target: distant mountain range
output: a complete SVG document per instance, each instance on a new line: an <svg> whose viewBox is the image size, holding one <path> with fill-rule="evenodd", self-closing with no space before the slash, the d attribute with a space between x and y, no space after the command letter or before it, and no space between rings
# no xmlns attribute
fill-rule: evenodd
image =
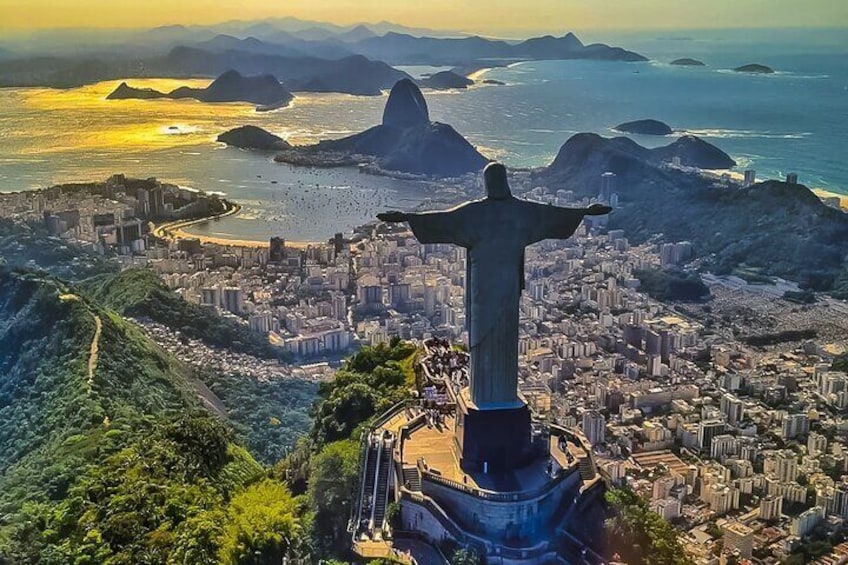
<svg viewBox="0 0 848 565"><path fill-rule="evenodd" d="M340 92L361 95L378 94L408 75L389 66L424 64L470 70L525 60L554 59L583 59L645 62L645 57L631 51L598 43L585 46L572 32L560 37L547 36L514 42L477 37L423 37L391 31L379 36L375 30L363 25L347 29L308 27L291 31L266 22L241 27L232 33L208 34L208 30L178 26L163 27L139 33L128 32L120 45L82 43L63 49L54 42L52 50L33 55L25 55L9 58L0 53L0 86L42 86L66 88L107 80L143 77L162 78L214 77L232 69L247 75L273 74L291 91Z"/></svg>
<svg viewBox="0 0 848 565"><path fill-rule="evenodd" d="M370 58L382 60L391 64L466 65L484 62L555 59L586 59L632 61L647 61L645 57L630 51L597 43L586 46L571 32L561 37L548 36L533 38L517 43L488 39L477 36L458 38L415 37L407 34L389 33L383 36L368 38L351 45L351 49Z"/></svg>

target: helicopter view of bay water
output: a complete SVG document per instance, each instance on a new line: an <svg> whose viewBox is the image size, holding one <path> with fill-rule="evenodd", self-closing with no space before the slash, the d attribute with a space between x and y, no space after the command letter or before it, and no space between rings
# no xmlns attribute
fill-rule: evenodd
<svg viewBox="0 0 848 565"><path fill-rule="evenodd" d="M476 85L466 90L424 91L433 120L450 123L486 156L514 167L539 167L548 164L569 136L586 130L612 137L617 123L648 118L663 120L676 130L674 136L691 133L719 146L738 162L737 170L755 169L758 178L777 178L796 171L802 184L835 193L848 194L848 168L838 142L848 129L848 115L843 111L848 97L848 43L842 31L758 31L754 35L739 29L732 32L702 31L664 36L661 32L597 37L636 50L652 60L644 63L592 61L533 61L480 71L474 78L501 81L504 85ZM411 209L433 193L429 183L362 174L353 168L317 169L274 163L273 154L243 151L214 141L219 133L244 124L258 125L298 146L353 134L379 123L387 96L300 93L288 107L260 114L249 104L208 104L187 100L106 100L121 81L110 81L72 89L0 88L0 192L34 189L67 182L101 180L118 172L223 194L243 206L240 214L191 228L196 233L226 239L262 241L277 234L294 241L318 241L369 221L382 209ZM211 80L131 79L132 86L169 90L181 85L204 87ZM731 68L748 63L765 63L777 71L767 76L733 72ZM674 137L633 136L634 140L647 147L670 143ZM689 56L707 63L702 67L672 66L670 60ZM417 75L442 69L407 66L406 71Z"/></svg>

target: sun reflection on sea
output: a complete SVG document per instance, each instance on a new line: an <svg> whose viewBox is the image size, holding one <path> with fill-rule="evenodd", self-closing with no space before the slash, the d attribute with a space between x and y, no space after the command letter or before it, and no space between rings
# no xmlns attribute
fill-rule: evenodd
<svg viewBox="0 0 848 565"><path fill-rule="evenodd" d="M256 120L256 113L253 105L241 103L207 104L190 99L174 100L167 99L145 100L110 100L106 97L117 87L120 81L110 81L67 90L43 89L29 89L22 91L23 102L28 109L38 112L40 119L34 122L48 126L40 128L27 127L10 134L25 136L29 139L38 138L38 143L27 143L21 150L22 155L66 151L84 152L92 150L154 149L169 147L206 144L225 128ZM128 81L133 87L151 88L168 93L179 86L206 87L208 80L145 79Z"/></svg>
<svg viewBox="0 0 848 565"><path fill-rule="evenodd" d="M18 123L11 123L0 136L6 142L19 146L18 154L27 155L61 152L152 150L174 147L187 147L208 144L225 130L249 123L263 127L295 144L313 143L323 138L347 135L354 132L346 128L326 127L327 114L339 107L340 102L362 101L365 107L373 105L376 114L383 102L379 97L365 98L339 94L298 94L289 108L260 114L250 103L205 103L190 99L110 100L106 98L123 81L115 80L64 90L43 88L7 89L4 93L22 106ZM208 86L210 79L127 79L126 83L135 88L150 88L167 93L181 86L200 88Z"/></svg>

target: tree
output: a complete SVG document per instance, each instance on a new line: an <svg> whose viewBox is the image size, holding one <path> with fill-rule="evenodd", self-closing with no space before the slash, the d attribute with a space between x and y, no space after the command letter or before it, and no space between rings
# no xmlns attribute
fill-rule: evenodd
<svg viewBox="0 0 848 565"><path fill-rule="evenodd" d="M628 489L612 489L606 493L605 498L612 508L613 517L607 521L610 553L618 553L626 563L650 565L689 565L693 562L687 556L673 527L659 515L651 511L646 501Z"/></svg>
<svg viewBox="0 0 848 565"><path fill-rule="evenodd" d="M462 548L464 549L458 549L452 554L450 559L451 565L480 565L480 559L477 553L473 550Z"/></svg>
<svg viewBox="0 0 848 565"><path fill-rule="evenodd" d="M227 565L264 565L279 564L300 533L297 511L297 504L286 487L282 483L269 479L264 479L241 492L232 499L227 509L227 521L221 538L219 554L221 562Z"/></svg>
<svg viewBox="0 0 848 565"><path fill-rule="evenodd" d="M313 530L318 548L329 553L335 553L343 546L353 501L357 494L359 454L359 444L351 439L327 444L311 461L308 496L314 516Z"/></svg>

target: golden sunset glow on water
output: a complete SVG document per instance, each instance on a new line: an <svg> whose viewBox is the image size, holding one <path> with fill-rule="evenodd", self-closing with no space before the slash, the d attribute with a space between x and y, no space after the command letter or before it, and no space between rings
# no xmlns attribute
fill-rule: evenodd
<svg viewBox="0 0 848 565"><path fill-rule="evenodd" d="M268 127L294 144L310 143L334 133L343 133L334 128L321 127L322 120L313 121L322 111L333 107L342 99L351 100L351 96L338 94L299 94L291 104L297 107L296 113L291 107L275 112L258 113L251 103L204 103L190 99L110 100L106 98L122 81L108 81L69 90L45 89L4 89L1 97L8 97L26 111L24 123L9 121L10 127L3 134L5 141L18 145L19 155L30 155L69 151L116 151L132 149L154 150L161 148L207 145L226 129L245 124L253 124ZM155 89L167 93L181 86L200 88L208 86L210 79L128 79L127 83L134 87ZM373 104L375 115L379 115L381 97L360 98L365 108Z"/></svg>

